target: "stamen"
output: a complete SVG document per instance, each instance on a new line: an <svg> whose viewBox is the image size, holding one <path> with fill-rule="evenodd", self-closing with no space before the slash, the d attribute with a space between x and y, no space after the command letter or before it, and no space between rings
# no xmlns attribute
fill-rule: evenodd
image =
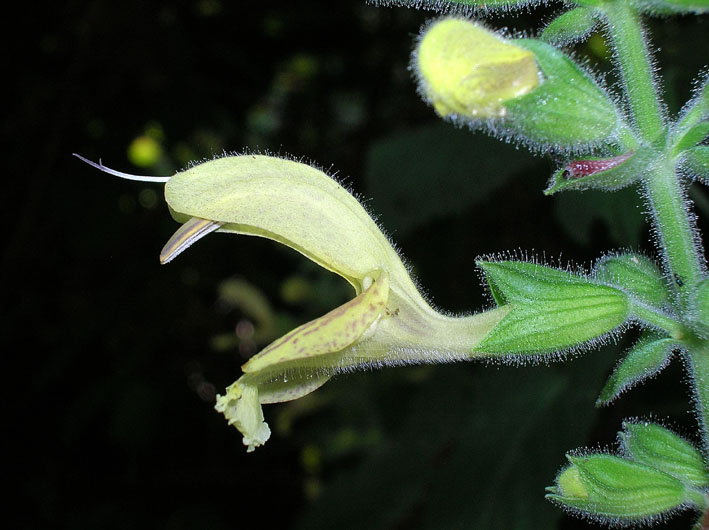
<svg viewBox="0 0 709 530"><path fill-rule="evenodd" d="M193 217L183 224L170 238L163 248L160 255L160 263L164 264L168 263L194 243L205 236L221 227L224 223Z"/></svg>
<svg viewBox="0 0 709 530"><path fill-rule="evenodd" d="M165 183L172 177L148 176L142 176L125 173L107 167L102 164L100 158L98 163L92 161L74 152L73 155L88 164L106 173L126 179L131 180L145 182L154 182Z"/></svg>

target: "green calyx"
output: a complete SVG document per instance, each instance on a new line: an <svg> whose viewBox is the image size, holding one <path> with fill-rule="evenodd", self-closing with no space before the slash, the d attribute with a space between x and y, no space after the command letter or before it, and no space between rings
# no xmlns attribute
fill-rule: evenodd
<svg viewBox="0 0 709 530"><path fill-rule="evenodd" d="M705 339L709 339L709 279L705 279L700 282L694 290L690 302L690 315L692 327L699 336Z"/></svg>
<svg viewBox="0 0 709 530"><path fill-rule="evenodd" d="M569 10L563 13L550 22L544 29L540 37L544 41L558 46L566 45L581 41L587 37L594 29L598 22L596 12L594 9L583 6Z"/></svg>
<svg viewBox="0 0 709 530"><path fill-rule="evenodd" d="M592 453L567 455L570 464L559 473L554 486L548 488L547 498L567 509L597 518L609 524L647 523L664 514L689 507L704 510L707 504L705 492L709 482L709 475L702 455L696 447L671 431L655 423L636 420L624 423L624 429L619 434L620 454Z"/></svg>
<svg viewBox="0 0 709 530"><path fill-rule="evenodd" d="M671 475L689 486L700 489L709 487L709 474L702 454L694 445L663 426L650 422L632 421L623 423L624 430L619 433L622 451L635 461L655 468Z"/></svg>
<svg viewBox="0 0 709 530"><path fill-rule="evenodd" d="M496 302L511 309L502 320L476 347L476 351L493 355L507 354L526 355L549 353L578 346L608 333L625 323L630 313L629 299L621 290L601 284L582 276L532 263L505 261L501 262L480 262Z"/></svg>
<svg viewBox="0 0 709 530"><path fill-rule="evenodd" d="M612 157L588 157L571 161L552 175L548 188L543 192L547 195L551 195L560 191L596 189L606 191L614 191L636 183L642 180L657 155L654 149L642 148L634 152L632 151Z"/></svg>
<svg viewBox="0 0 709 530"><path fill-rule="evenodd" d="M623 290L639 301L661 309L669 307L672 302L672 296L661 271L655 263L644 255L633 253L623 253L625 254L608 255L598 261L594 266L593 275L596 280Z"/></svg>
<svg viewBox="0 0 709 530"><path fill-rule="evenodd" d="M609 404L625 391L654 376L667 366L674 350L682 346L673 339L651 332L646 332L640 340L630 349L625 358L619 362L601 392L596 404L598 406Z"/></svg>
<svg viewBox="0 0 709 530"><path fill-rule="evenodd" d="M568 455L570 466L561 471L554 486L548 489L547 498L565 508L591 515L611 524L647 521L657 516L685 506L702 496L690 490L678 479L664 472L646 465L613 455L605 454L587 454L574 456Z"/></svg>

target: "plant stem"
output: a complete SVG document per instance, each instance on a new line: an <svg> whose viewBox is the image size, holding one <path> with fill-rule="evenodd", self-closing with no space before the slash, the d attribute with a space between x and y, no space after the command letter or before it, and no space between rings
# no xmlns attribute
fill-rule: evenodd
<svg viewBox="0 0 709 530"><path fill-rule="evenodd" d="M639 137L646 143L657 147L657 162L644 177L646 195L652 214L657 243L662 250L665 267L678 294L680 317L687 312L689 294L705 271L703 252L699 248L699 236L672 161L662 149L666 149L662 140L665 129L662 103L657 93L647 48L641 27L640 17L630 1L614 0L603 3L608 29L618 62L630 108ZM709 418L709 342L693 337L686 337L690 374L695 391L695 404L706 458L709 456L708 430Z"/></svg>
<svg viewBox="0 0 709 530"><path fill-rule="evenodd" d="M705 461L709 461L709 440L708 436L709 414L709 348L706 341L702 341L702 343L690 348L687 356L691 366L690 373L694 387L695 397L695 405L697 413L697 420L700 422L702 442L705 457Z"/></svg>
<svg viewBox="0 0 709 530"><path fill-rule="evenodd" d="M673 318L654 309L640 304L634 304L632 312L635 317L648 324L664 330L675 340L684 340L693 335L691 331L685 326Z"/></svg>
<svg viewBox="0 0 709 530"><path fill-rule="evenodd" d="M658 238L658 244L663 250L666 267L671 274L673 283L680 295L680 304L686 308L686 294L701 278L703 269L694 223L688 212L689 207L674 170L667 160L659 159L656 167L647 176L645 183L646 195L653 215L655 231Z"/></svg>
<svg viewBox="0 0 709 530"><path fill-rule="evenodd" d="M625 89L636 126L639 130L642 138L651 143L661 135L664 129L664 123L660 101L657 94L649 58L650 57L641 28L640 18L635 8L625 0L619 0L605 4L603 8L608 22L607 26L619 65Z"/></svg>
<svg viewBox="0 0 709 530"><path fill-rule="evenodd" d="M688 212L688 205L674 169L663 153L658 152L656 165L645 177L646 194L653 217L655 231L659 239L658 244L663 250L666 267L680 296L681 305L685 307L686 289L700 279L703 269L697 242L696 229ZM649 144L657 143L665 129L661 101L656 91L649 55L641 27L640 17L631 3L623 0L604 3L603 9L605 13L609 32L621 72L628 100L640 137Z"/></svg>

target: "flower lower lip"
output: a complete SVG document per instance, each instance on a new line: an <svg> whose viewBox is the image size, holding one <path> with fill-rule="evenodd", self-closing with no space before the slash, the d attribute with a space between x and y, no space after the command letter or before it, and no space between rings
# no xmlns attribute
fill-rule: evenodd
<svg viewBox="0 0 709 530"><path fill-rule="evenodd" d="M183 224L170 238L163 248L160 254L160 263L164 264L168 263L198 240L221 227L224 223L193 217Z"/></svg>

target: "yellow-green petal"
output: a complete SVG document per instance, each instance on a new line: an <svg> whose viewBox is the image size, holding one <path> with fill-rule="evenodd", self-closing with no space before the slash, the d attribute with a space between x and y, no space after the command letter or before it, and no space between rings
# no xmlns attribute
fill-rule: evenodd
<svg viewBox="0 0 709 530"><path fill-rule="evenodd" d="M283 337L275 341L249 360L242 368L245 373L252 374L285 363L311 360L317 357L343 350L361 338L375 324L385 309L389 294L389 281L387 273L377 271L369 276L371 284L365 291L348 302L324 315L297 328ZM300 362L299 367L306 363Z"/></svg>
<svg viewBox="0 0 709 530"><path fill-rule="evenodd" d="M164 246L160 255L160 263L164 264L168 263L192 244L203 237L216 230L220 227L220 223L209 220L197 218L193 217L186 221L173 235Z"/></svg>
<svg viewBox="0 0 709 530"><path fill-rule="evenodd" d="M239 380L227 388L226 396L217 396L217 401L215 407L217 411L223 413L230 425L234 425L243 435L243 443L248 447L247 451L252 452L256 447L264 444L270 438L270 429L264 420L263 413L259 401L259 395L257 386L240 384Z"/></svg>
<svg viewBox="0 0 709 530"><path fill-rule="evenodd" d="M297 399L311 393L319 388L327 382L331 376L318 370L310 370L302 368L296 373L284 374L283 378L259 384L258 388L259 392L259 403L264 404L278 403Z"/></svg>
<svg viewBox="0 0 709 530"><path fill-rule="evenodd" d="M295 249L325 268L343 276L353 285L358 293L362 291L364 278L373 270L382 269L388 272L392 282L414 296L417 291L399 257L383 233L357 200L334 180L321 171L305 164L290 160L260 155L244 155L220 158L195 166L172 177L165 186L165 197L175 217L182 222L191 216L223 224L218 231L266 237Z"/></svg>
<svg viewBox="0 0 709 530"><path fill-rule="evenodd" d="M505 115L504 101L529 93L540 83L539 73L533 53L502 38L482 26L460 18L444 18L431 25L420 40L415 57L415 63L423 92L440 116L456 115L471 118L501 117Z"/></svg>

